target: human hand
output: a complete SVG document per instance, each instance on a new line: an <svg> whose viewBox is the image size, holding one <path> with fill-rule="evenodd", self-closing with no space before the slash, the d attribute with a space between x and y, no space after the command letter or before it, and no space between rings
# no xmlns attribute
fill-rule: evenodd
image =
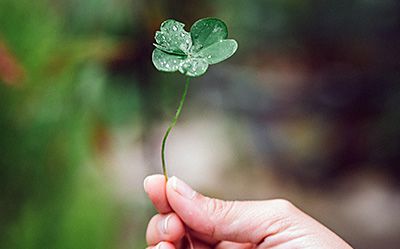
<svg viewBox="0 0 400 249"><path fill-rule="evenodd" d="M149 222L146 235L148 249L188 249L184 242L185 232L189 233L195 249L207 249L211 248L224 249L248 249L252 248L261 249L267 248L280 249L291 249L295 248L302 249L352 249L349 245L334 233L287 201L283 200L251 201L225 201L206 197L194 191L186 184L174 176L166 183L163 175L153 175L146 178L144 184L145 190L158 212Z"/></svg>

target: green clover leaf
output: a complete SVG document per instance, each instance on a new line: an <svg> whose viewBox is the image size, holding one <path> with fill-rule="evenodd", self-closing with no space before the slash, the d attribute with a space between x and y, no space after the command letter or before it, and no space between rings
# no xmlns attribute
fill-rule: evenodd
<svg viewBox="0 0 400 249"><path fill-rule="evenodd" d="M156 42L155 46L161 50L173 54L179 54L183 55L187 54L189 50L192 45L192 41L189 33L184 30L184 24L171 19L165 21L161 24L160 31L157 31L155 37Z"/></svg>
<svg viewBox="0 0 400 249"><path fill-rule="evenodd" d="M238 45L236 41L232 39L226 39L228 35L227 27L223 21L215 18L204 18L195 22L191 28L189 33L184 30L184 24L172 19L167 20L162 23L159 31L157 31L155 37L156 43L154 44L155 48L152 55L152 60L154 65L159 71L170 72L174 72L178 71L187 76L194 77L203 75L207 70L210 65L218 63L230 57L236 52Z"/></svg>

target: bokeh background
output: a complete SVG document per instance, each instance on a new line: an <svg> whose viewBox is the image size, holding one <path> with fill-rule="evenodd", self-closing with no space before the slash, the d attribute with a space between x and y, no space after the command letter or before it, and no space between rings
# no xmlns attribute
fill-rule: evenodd
<svg viewBox="0 0 400 249"><path fill-rule="evenodd" d="M238 41L239 49L234 57L223 63L211 67L206 75L193 80L181 118L167 145L167 157L171 175L177 175L205 194L225 199L253 199L286 198L340 234L356 248L399 248L400 212L400 3L395 0L356 0L352 1L288 0L273 1L253 0L162 1L157 0L0 0L0 249L145 248L145 224L155 212L142 190L142 180L147 175L161 172L160 151L161 138L178 103L184 82L183 75L157 72L151 62L153 37L163 19L172 18L187 23L187 30L196 19L214 15L227 23L231 37Z"/></svg>

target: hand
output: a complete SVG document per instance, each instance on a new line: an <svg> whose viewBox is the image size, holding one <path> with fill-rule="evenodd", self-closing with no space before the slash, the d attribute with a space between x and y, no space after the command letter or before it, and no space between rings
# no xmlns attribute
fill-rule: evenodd
<svg viewBox="0 0 400 249"><path fill-rule="evenodd" d="M174 176L166 183L163 175L152 175L145 179L145 190L159 213L152 218L148 225L146 237L149 249L176 249L187 248L184 237L186 232L190 234L195 249L206 249L210 248L225 249L245 249L256 248L291 249L295 248L302 249L339 249L351 249L349 245L338 236L315 220L298 209L288 201L284 200L250 201L225 201L206 197L193 190L186 184Z"/></svg>

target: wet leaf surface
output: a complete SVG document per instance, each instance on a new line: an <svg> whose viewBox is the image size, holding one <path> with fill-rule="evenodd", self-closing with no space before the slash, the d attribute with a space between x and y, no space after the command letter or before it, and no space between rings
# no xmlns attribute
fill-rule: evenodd
<svg viewBox="0 0 400 249"><path fill-rule="evenodd" d="M227 38L228 34L227 26L221 20L214 18L205 18L199 20L195 22L191 28L191 36L193 40L193 44L192 51L196 52L213 44Z"/></svg>
<svg viewBox="0 0 400 249"><path fill-rule="evenodd" d="M209 65L205 59L203 58L188 58L182 63L179 69L179 71L183 74L188 75L186 76L196 77L200 76L204 74L208 68L208 64Z"/></svg>
<svg viewBox="0 0 400 249"><path fill-rule="evenodd" d="M184 24L172 19L168 19L161 24L160 31L157 31L155 37L156 43L153 45L157 48L153 51L152 58L153 63L157 70L167 72L173 72L178 71L187 76L196 77L203 75L207 70L210 65L218 63L230 57L236 52L238 45L236 41L231 39L226 39L228 34L227 28L224 22L215 18L205 18L199 20L192 25L190 34L184 30Z"/></svg>
<svg viewBox="0 0 400 249"><path fill-rule="evenodd" d="M155 49L153 52L152 57L153 64L154 64L156 68L160 71L169 72L174 72L178 70L180 66L181 63L185 61L186 57L179 55L169 54L159 49Z"/></svg>
<svg viewBox="0 0 400 249"><path fill-rule="evenodd" d="M238 45L236 41L231 39L226 39L228 40L222 40L207 47L203 49L199 52L199 56L206 59L206 60L210 65L218 63L232 56L236 51L238 47Z"/></svg>
<svg viewBox="0 0 400 249"><path fill-rule="evenodd" d="M157 31L155 37L157 44L155 44L156 47L166 52L177 54L181 54L183 55L188 52L192 45L192 40L189 33L184 30L184 24L174 20L171 19L164 21L161 25L160 31Z"/></svg>

